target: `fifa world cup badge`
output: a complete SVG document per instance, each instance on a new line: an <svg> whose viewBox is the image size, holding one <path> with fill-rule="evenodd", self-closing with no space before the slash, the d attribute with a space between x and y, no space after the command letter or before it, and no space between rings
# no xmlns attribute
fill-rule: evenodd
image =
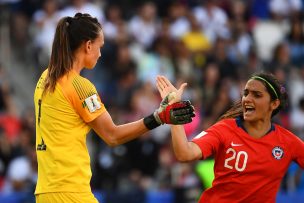
<svg viewBox="0 0 304 203"><path fill-rule="evenodd" d="M96 111L96 110L101 108L101 106L97 98L97 95L95 94L85 99L85 102L88 108L91 113Z"/></svg>

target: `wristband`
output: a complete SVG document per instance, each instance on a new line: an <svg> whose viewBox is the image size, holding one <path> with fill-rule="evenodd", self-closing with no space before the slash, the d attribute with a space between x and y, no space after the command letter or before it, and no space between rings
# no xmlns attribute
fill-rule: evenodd
<svg viewBox="0 0 304 203"><path fill-rule="evenodd" d="M143 121L146 127L150 130L151 130L161 125L160 122L159 124L155 118L154 113L152 113L152 114L144 118Z"/></svg>

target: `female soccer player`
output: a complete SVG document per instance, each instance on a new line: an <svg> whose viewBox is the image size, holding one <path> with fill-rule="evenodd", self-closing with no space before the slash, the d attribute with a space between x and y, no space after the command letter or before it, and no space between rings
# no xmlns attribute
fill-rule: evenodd
<svg viewBox="0 0 304 203"><path fill-rule="evenodd" d="M204 191L199 200L200 203L226 203L237 202L264 203L269 202L274 203L282 179L292 161L298 163L300 167L304 168L304 143L292 133L282 127L282 126L272 123L271 118L279 112L285 106L287 98L286 91L271 74L263 73L259 73L254 75L248 80L244 89L241 101L237 103L221 117L219 121L206 130L198 134L192 141L188 141L182 126L171 126L172 141L175 154L178 160L185 162L203 159L213 155L215 159L214 169L215 177L211 188ZM157 86L162 98L170 92L177 91L167 78L160 76L157 79Z"/></svg>
<svg viewBox="0 0 304 203"><path fill-rule="evenodd" d="M78 13L73 17L64 17L58 23L55 34L49 66L42 74L37 84L34 95L36 122L36 148L38 163L38 179L35 192L37 203L52 203L57 202L72 203L96 203L97 201L91 191L90 184L91 173L89 153L86 144L86 136L91 128L110 146L115 146L127 142L164 123L178 124L190 122L194 115L192 105L187 101L168 105L168 97L161 102L161 107L149 116L134 122L123 125L115 125L100 98L94 85L88 80L80 76L80 71L84 68L92 69L101 55L100 50L104 44L104 37L101 26L96 19L87 14ZM180 86L180 93L184 87L184 86Z"/></svg>

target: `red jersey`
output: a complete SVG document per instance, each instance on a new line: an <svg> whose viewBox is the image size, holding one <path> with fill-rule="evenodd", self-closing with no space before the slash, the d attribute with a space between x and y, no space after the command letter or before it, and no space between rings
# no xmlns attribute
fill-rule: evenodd
<svg viewBox="0 0 304 203"><path fill-rule="evenodd" d="M215 159L214 170L215 178L211 187L204 192L200 198L199 202L210 203L229 203L233 202L268 203L274 203L282 179L292 161L296 162L304 169L304 143L291 132L278 125L273 124L271 129L266 135L259 139L252 138L243 128L241 118L235 119L227 119L220 121L205 131L196 136L192 141L200 147L204 159L214 154Z"/></svg>

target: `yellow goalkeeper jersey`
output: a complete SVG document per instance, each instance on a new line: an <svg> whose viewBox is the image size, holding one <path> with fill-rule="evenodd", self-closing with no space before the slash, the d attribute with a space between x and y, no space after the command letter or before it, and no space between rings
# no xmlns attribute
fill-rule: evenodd
<svg viewBox="0 0 304 203"><path fill-rule="evenodd" d="M101 114L106 111L104 105L101 101L94 85L88 80L82 77L73 70L61 78L57 83L53 93L47 92L42 98L43 86L47 74L47 70L43 72L37 83L34 96L36 123L36 149L38 164L38 177L35 194L54 192L90 192L90 181L91 177L90 158L86 144L86 136L90 129L87 123L93 120Z"/></svg>

